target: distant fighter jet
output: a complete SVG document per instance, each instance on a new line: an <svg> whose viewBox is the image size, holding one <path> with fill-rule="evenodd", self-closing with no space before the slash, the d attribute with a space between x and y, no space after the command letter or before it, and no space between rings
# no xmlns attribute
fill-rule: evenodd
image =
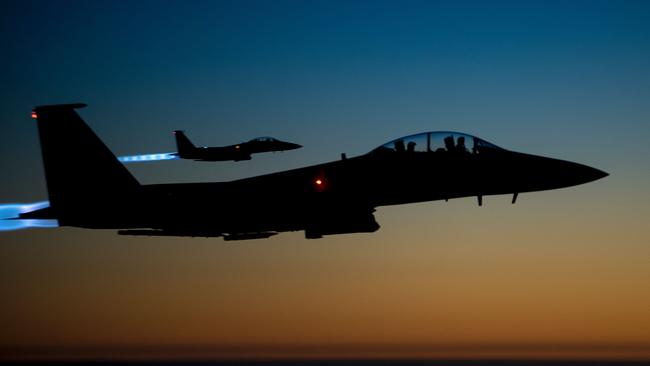
<svg viewBox="0 0 650 366"><path fill-rule="evenodd" d="M251 154L257 153L281 151L291 150L300 148L303 146L293 143L281 141L271 137L260 137L235 145L219 147L196 147L188 138L183 131L178 130L174 132L178 151L175 155L183 159L193 159L199 161L231 161L251 160Z"/></svg>
<svg viewBox="0 0 650 366"><path fill-rule="evenodd" d="M33 112L38 125L50 203L50 207L21 214L21 219L57 219L59 225L98 229L120 229L118 233L124 235L206 237L222 237L226 240L266 238L281 232L304 230L306 238L319 238L325 235L376 231L379 227L373 215L376 207L427 201L476 196L480 205L484 195L513 194L513 204L519 193L554 189L586 183L605 177L607 173L581 164L505 150L477 137L457 132L426 132L396 139L360 156L302 168L226 182L141 185L85 123L73 109L86 106L82 104L39 106Z"/></svg>

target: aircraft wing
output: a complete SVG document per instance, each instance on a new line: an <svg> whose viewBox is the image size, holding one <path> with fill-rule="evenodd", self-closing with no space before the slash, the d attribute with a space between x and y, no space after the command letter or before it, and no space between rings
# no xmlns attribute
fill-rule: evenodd
<svg viewBox="0 0 650 366"><path fill-rule="evenodd" d="M217 232L207 229L196 229L192 230L184 229L129 229L127 230L119 230L118 235L143 236L161 236L184 237L218 237L222 236L226 241L240 240L259 239L267 238L279 234L276 232L264 232L242 233L231 233L233 234Z"/></svg>
<svg viewBox="0 0 650 366"><path fill-rule="evenodd" d="M309 239L314 239L321 238L326 235L367 232L373 232L378 230L380 226L376 221L374 216L372 210L356 211L330 211L326 210L313 214L307 214L304 229L305 237ZM230 231L227 227L223 227L224 230L215 230L213 225L206 227L173 227L157 229L131 229L117 231L121 235L148 236L202 237L223 237L226 241L239 240L257 239L266 238L276 235L279 232L271 230L264 230L240 231L236 230ZM293 221L288 221L282 226L291 225ZM263 223L260 228L264 227Z"/></svg>
<svg viewBox="0 0 650 366"><path fill-rule="evenodd" d="M359 208L353 208L347 207L343 208L339 207L331 210L320 210L313 215L311 220L305 226L305 238L312 239L320 238L325 235L343 234L348 233L373 232L378 230L380 226L376 221L373 213L375 209Z"/></svg>
<svg viewBox="0 0 650 366"><path fill-rule="evenodd" d="M119 230L118 235L150 236L209 237L222 237L226 240L239 240L267 238L283 231L304 231L306 238L314 239L329 235L349 233L374 232L380 228L373 215L374 209L365 205L352 203L348 197L344 200L328 195L320 197L308 196L291 198L281 195L264 199L260 197L246 202L232 195L233 200L222 199L217 209L189 212L183 209L184 217L169 221L166 225L150 228ZM201 193L201 187L197 186L194 191Z"/></svg>

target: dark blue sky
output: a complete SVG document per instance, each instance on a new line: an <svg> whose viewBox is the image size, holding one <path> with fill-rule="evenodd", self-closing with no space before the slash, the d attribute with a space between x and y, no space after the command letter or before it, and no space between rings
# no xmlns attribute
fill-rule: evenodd
<svg viewBox="0 0 650 366"><path fill-rule="evenodd" d="M597 147L608 140L626 141L625 145L641 144L650 136L645 117L650 65L649 6L644 2L375 2L240 2L108 1L2 2L2 122L6 127L1 155L31 157L37 149L34 130L26 118L31 105L77 101L90 103L83 115L118 154L174 150L169 131L181 127L202 144L228 144L260 135L270 135L302 143L307 148L263 163L280 167L335 158L341 152L359 154L394 137L426 130L460 130L476 134L507 148L571 157L562 150L579 145L578 151ZM589 163L600 161L580 152L572 157ZM37 158L23 161L34 171L40 170ZM255 172L255 163L244 164L245 172ZM219 166L223 172L239 168Z"/></svg>
<svg viewBox="0 0 650 366"><path fill-rule="evenodd" d="M376 216L382 227L377 234L335 236L306 244L300 233L283 234L262 242L227 247L219 240L123 238L110 231L63 229L0 233L0 292L13 299L0 305L1 344L115 343L200 342L211 344L279 341L344 342L538 342L590 341L650 343L648 310L650 181L650 1L14 1L0 0L0 202L29 202L47 199L36 128L29 115L33 105L78 102L90 104L79 113L117 155L174 151L172 129L183 129L199 145L227 145L265 134L304 145L303 149L277 154L259 154L251 161L236 163L163 162L128 166L142 183L226 180L338 159L340 153L361 154L399 136L430 130L454 130L473 134L508 149L576 161L611 173L606 179L570 189L522 195L513 207L509 197L488 197L480 210L473 199L379 209ZM84 339L84 324L111 331ZM151 300L161 305L156 317L147 312ZM332 312L324 308L333 297L342 301ZM269 288L289 294L283 299L270 295ZM106 313L102 305L111 301L116 310ZM281 333L270 332L278 326L287 326ZM49 299L47 307L35 299Z"/></svg>

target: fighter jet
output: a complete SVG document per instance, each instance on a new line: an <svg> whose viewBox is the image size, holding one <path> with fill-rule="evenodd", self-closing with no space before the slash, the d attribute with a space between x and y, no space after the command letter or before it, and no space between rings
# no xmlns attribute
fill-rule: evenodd
<svg viewBox="0 0 650 366"><path fill-rule="evenodd" d="M325 235L375 232L380 228L373 215L376 207L466 197L478 197L479 206L484 195L511 194L513 204L520 193L555 189L587 183L607 176L605 172L577 163L506 150L475 136L456 132L425 132L395 139L363 155L317 165L226 182L141 185L74 111L86 104L71 104L35 107L33 114L37 121L42 150L50 207L19 215L24 219L56 219L60 225L96 229L118 229L121 235L206 237L222 237L226 240L265 238L285 231L304 231L306 238L319 238Z"/></svg>
<svg viewBox="0 0 650 366"><path fill-rule="evenodd" d="M272 137L259 137L246 142L234 145L219 147L196 147L180 129L173 132L175 136L178 151L175 155L183 159L192 159L198 161L231 161L251 160L251 154L257 153L283 151L301 148L302 146L297 144L278 140Z"/></svg>

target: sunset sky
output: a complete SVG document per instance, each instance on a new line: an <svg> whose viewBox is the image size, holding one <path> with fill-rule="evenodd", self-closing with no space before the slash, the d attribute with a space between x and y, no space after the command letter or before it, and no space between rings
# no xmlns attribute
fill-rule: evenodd
<svg viewBox="0 0 650 366"><path fill-rule="evenodd" d="M611 176L588 184L554 191L521 194L514 206L509 196L487 196L480 208L474 198L379 208L375 216L382 227L377 233L330 236L306 241L302 232L280 234L269 239L227 243L220 239L123 237L110 230L40 229L0 232L0 359L26 356L193 357L579 357L650 359L650 2L642 1L393 1L0 1L0 203L46 201L47 196L36 126L29 113L34 105L85 102L90 106L78 112L117 155L175 151L171 130L182 129L199 145L227 145L266 135L303 145L302 150L255 155L252 161L217 163L174 161L127 165L141 183L207 182L229 180L334 160L343 152L355 157L397 137L423 131L452 130L473 134L506 149L575 161L606 171Z"/></svg>

